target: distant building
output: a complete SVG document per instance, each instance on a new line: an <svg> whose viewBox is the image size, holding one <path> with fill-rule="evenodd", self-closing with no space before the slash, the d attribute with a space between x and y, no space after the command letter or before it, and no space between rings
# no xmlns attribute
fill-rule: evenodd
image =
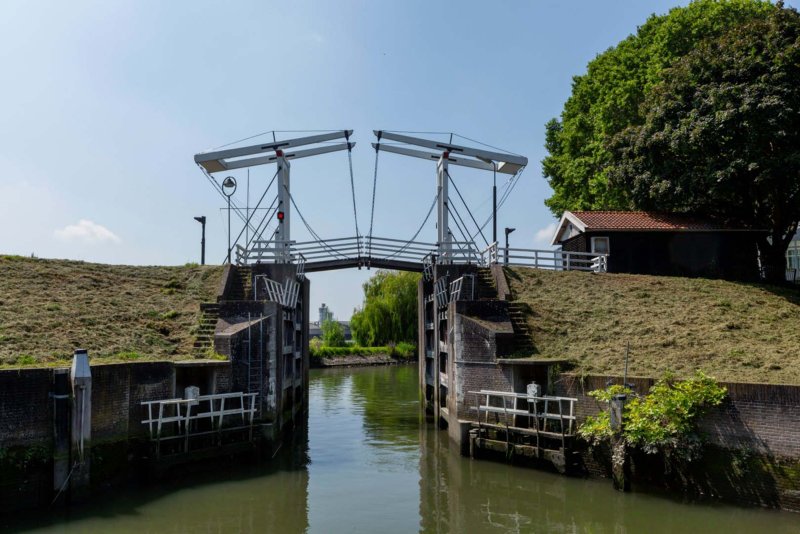
<svg viewBox="0 0 800 534"><path fill-rule="evenodd" d="M565 211L552 240L552 245L561 245L563 251L608 254L607 272L704 277L743 280L758 280L759 274L757 240L765 231L733 227L684 215L638 211Z"/></svg>
<svg viewBox="0 0 800 534"><path fill-rule="evenodd" d="M322 328L321 323L316 322L312 322L309 326L309 339L316 337L322 339ZM336 321L343 327L345 341L352 341L352 336L349 321Z"/></svg>
<svg viewBox="0 0 800 534"><path fill-rule="evenodd" d="M328 320L333 320L333 314L324 302L319 309L319 319L318 324L321 325Z"/></svg>

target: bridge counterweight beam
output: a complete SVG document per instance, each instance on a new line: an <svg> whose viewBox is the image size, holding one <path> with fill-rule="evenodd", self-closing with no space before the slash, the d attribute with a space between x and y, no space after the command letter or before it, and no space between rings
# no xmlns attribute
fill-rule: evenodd
<svg viewBox="0 0 800 534"><path fill-rule="evenodd" d="M444 152L438 161L437 166L437 229L438 233L437 238L439 258L443 258L443 263L450 263L452 256L452 235L449 230L449 215L448 206L449 198L448 162L449 152Z"/></svg>
<svg viewBox="0 0 800 534"><path fill-rule="evenodd" d="M283 220L279 221L275 237L278 246L281 250L276 252L276 259L278 263L289 263L291 259L290 256L290 241L291 237L290 228L291 215L290 184L290 165L288 160L284 156L282 151L277 151L278 179L278 205L277 210L283 213Z"/></svg>

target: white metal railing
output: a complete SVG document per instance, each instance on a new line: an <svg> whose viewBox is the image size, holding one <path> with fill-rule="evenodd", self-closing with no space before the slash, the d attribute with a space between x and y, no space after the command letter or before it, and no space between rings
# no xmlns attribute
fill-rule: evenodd
<svg viewBox="0 0 800 534"><path fill-rule="evenodd" d="M353 260L365 264L372 260L395 260L430 265L432 271L433 257L439 253L439 246L435 243L412 241L372 236L355 236L351 237L302 242L290 241L254 241L248 249L236 244L235 251L235 260L238 265L244 265L265 262L286 263L287 259L289 263L303 264L320 261L339 260ZM482 257L474 242L454 242L449 243L449 251L438 256L437 262L449 264L483 264Z"/></svg>
<svg viewBox="0 0 800 534"><path fill-rule="evenodd" d="M448 306L449 300L448 293L448 289L446 277L437 278L434 290L437 303L439 308L444 308Z"/></svg>
<svg viewBox="0 0 800 534"><path fill-rule="evenodd" d="M449 302L453 302L461 299L464 288L464 282L469 280L469 300L474 300L475 296L475 274L466 274L450 283L450 295Z"/></svg>
<svg viewBox="0 0 800 534"><path fill-rule="evenodd" d="M256 411L256 393L235 392L222 394L202 395L192 398L183 399L179 398L140 402L147 410L147 418L141 421L149 428L150 439L157 442L160 452L160 441L184 438L187 451L189 438L212 433L218 433L224 430L237 430L249 427L252 435L253 422ZM195 424L202 420L210 420L211 431L198 431ZM241 424L234 426L225 423L232 418Z"/></svg>
<svg viewBox="0 0 800 534"><path fill-rule="evenodd" d="M551 270L573 270L597 272L607 272L608 254L577 252L558 250L546 250L515 248L504 248L498 249L496 248L489 254L496 258L495 262L511 266L523 266Z"/></svg>
<svg viewBox="0 0 800 534"><path fill-rule="evenodd" d="M498 263L498 254L497 250L498 244L496 241L488 245L488 247L481 251L481 263L485 265L489 265Z"/></svg>
<svg viewBox="0 0 800 534"><path fill-rule="evenodd" d="M431 253L430 253L423 257L422 266L423 264L423 278L427 281L433 280L433 275L435 256Z"/></svg>
<svg viewBox="0 0 800 534"><path fill-rule="evenodd" d="M283 284L269 278L268 275L256 275L254 278L254 300L259 300L258 296L259 281L263 284L266 294L267 300L276 302L287 308L294 309L296 306L299 295L300 285L296 280L286 279Z"/></svg>
<svg viewBox="0 0 800 534"><path fill-rule="evenodd" d="M298 258L296 264L297 265L296 274L297 278L301 281L305 280L305 268L306 258L302 253L298 253Z"/></svg>
<svg viewBox="0 0 800 534"><path fill-rule="evenodd" d="M489 417L492 413L499 422L499 415L504 415L504 426L508 429L532 429L543 433L556 434L563 437L574 435L576 418L575 413L576 398L553 396L534 396L522 393L481 390L468 392L475 397L475 405L469 408L477 413L478 423L490 425ZM520 426L520 419L528 420L525 427Z"/></svg>

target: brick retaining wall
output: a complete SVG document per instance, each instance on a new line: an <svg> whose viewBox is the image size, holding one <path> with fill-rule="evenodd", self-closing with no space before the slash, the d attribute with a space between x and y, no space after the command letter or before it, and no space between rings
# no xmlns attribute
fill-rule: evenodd
<svg viewBox="0 0 800 534"><path fill-rule="evenodd" d="M711 409L697 424L707 443L703 457L689 464L678 464L666 461L662 455L633 454L633 480L682 490L696 496L709 496L742 503L800 511L800 386L736 383L722 383L728 390L728 396L721 406ZM577 398L576 414L579 422L606 409L608 405L588 396L589 391L605 388L610 381L616 384L622 383L622 377L594 376L581 377L562 373L556 384L556 394ZM608 451L601 448L583 453L584 466L590 474L608 476ZM634 384L635 391L645 394L654 383L654 379L628 377L628 382Z"/></svg>

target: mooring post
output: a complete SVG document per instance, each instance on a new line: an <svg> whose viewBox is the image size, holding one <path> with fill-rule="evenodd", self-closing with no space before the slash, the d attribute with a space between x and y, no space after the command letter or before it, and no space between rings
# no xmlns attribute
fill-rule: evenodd
<svg viewBox="0 0 800 534"><path fill-rule="evenodd" d="M618 394L611 399L610 408L610 425L612 433L611 443L612 453L612 476L614 488L621 491L630 491L630 468L627 450L623 434L624 426L623 416L624 406L627 396L623 394Z"/></svg>
<svg viewBox="0 0 800 534"><path fill-rule="evenodd" d="M71 492L71 500L80 500L88 491L90 480L91 409L92 380L88 352L83 349L76 349L73 356L73 360L70 374L73 400L71 414L71 458L72 470L69 476L69 485Z"/></svg>
<svg viewBox="0 0 800 534"><path fill-rule="evenodd" d="M53 489L55 494L54 503L61 499L69 476L70 466L70 450L69 407L70 391L69 369L55 369L53 377L53 433L54 437L53 452Z"/></svg>

